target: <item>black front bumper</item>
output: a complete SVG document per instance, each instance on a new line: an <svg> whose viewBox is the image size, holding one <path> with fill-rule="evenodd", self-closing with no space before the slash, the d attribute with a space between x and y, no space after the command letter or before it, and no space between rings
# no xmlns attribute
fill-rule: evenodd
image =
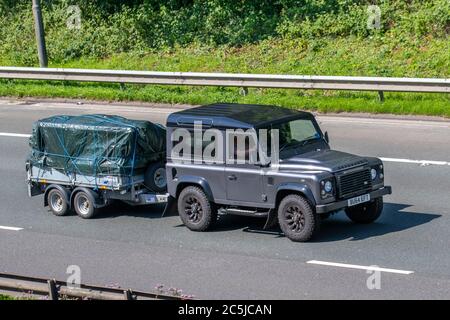
<svg viewBox="0 0 450 320"><path fill-rule="evenodd" d="M348 205L348 199L340 201L327 204L321 205L316 205L316 212L320 214L322 213L326 213L336 211L347 207ZM375 199L385 195L391 194L392 190L391 186L383 186L385 187L370 192L370 199Z"/></svg>

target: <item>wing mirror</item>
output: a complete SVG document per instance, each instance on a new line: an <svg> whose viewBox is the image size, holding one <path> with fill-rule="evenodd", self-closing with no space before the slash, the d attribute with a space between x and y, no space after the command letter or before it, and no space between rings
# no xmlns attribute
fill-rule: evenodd
<svg viewBox="0 0 450 320"><path fill-rule="evenodd" d="M329 145L329 136L327 130L324 134L324 139Z"/></svg>

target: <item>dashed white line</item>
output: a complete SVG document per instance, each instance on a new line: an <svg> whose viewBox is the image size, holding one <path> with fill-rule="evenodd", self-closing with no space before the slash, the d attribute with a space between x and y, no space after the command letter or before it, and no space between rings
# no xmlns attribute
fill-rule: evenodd
<svg viewBox="0 0 450 320"><path fill-rule="evenodd" d="M28 134L12 133L8 133L0 132L0 136L13 137L29 138L32 135Z"/></svg>
<svg viewBox="0 0 450 320"><path fill-rule="evenodd" d="M366 266L349 264L339 263L330 262L314 260L307 261L308 264L313 264L320 265L337 267L355 269L365 270L376 271L392 273L408 275L414 273L414 271L400 270L397 269L383 268L375 266Z"/></svg>
<svg viewBox="0 0 450 320"><path fill-rule="evenodd" d="M24 229L22 228L16 227L4 226L0 226L0 229L4 230L15 231L20 231Z"/></svg>
<svg viewBox="0 0 450 320"><path fill-rule="evenodd" d="M373 125L396 126L411 127L418 128L422 127L443 128L447 129L450 128L450 124L447 122L434 121L406 120L398 120L378 119L356 118L350 118L328 117L322 117L318 116L317 118L321 121L325 122L346 123L350 123L360 125Z"/></svg>
<svg viewBox="0 0 450 320"><path fill-rule="evenodd" d="M395 162L406 163L419 164L424 166L429 165L442 165L447 166L445 165L450 165L450 162L443 161L423 160L400 159L394 158L388 158L382 157L381 160L387 162Z"/></svg>

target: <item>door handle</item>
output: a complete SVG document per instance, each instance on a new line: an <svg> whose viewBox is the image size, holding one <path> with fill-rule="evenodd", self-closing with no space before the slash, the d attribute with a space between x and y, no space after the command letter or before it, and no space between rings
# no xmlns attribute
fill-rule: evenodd
<svg viewBox="0 0 450 320"><path fill-rule="evenodd" d="M237 179L236 175L233 174L228 176L228 180L232 181L237 180Z"/></svg>

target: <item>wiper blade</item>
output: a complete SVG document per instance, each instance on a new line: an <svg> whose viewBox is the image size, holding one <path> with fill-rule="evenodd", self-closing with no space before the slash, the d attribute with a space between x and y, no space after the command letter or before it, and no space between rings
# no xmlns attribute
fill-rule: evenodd
<svg viewBox="0 0 450 320"><path fill-rule="evenodd" d="M293 141L283 144L279 149L280 152L285 149L295 147L301 147L309 143L320 139L321 138L316 136L312 136L302 141Z"/></svg>
<svg viewBox="0 0 450 320"><path fill-rule="evenodd" d="M306 139L302 141L302 146L303 146L311 142L318 140L320 138L315 137L311 137L313 138Z"/></svg>
<svg viewBox="0 0 450 320"><path fill-rule="evenodd" d="M281 146L280 145L279 152L280 152L288 148L294 147L295 146L301 143L297 141L296 142L292 142L286 143Z"/></svg>

